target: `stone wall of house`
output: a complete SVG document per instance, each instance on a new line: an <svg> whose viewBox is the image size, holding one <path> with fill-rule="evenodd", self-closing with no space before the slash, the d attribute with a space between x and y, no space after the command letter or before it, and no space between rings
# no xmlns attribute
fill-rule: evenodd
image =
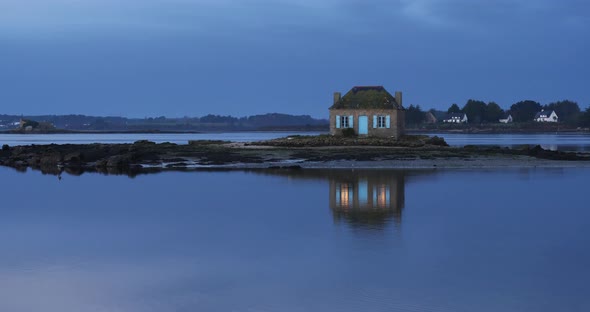
<svg viewBox="0 0 590 312"><path fill-rule="evenodd" d="M395 109L332 109L330 112L330 133L333 135L340 135L345 128L336 128L336 116L353 116L354 120L353 125L354 132L358 134L359 127L359 116L368 116L368 136L385 137L393 137L397 139L404 134L405 124L404 111ZM390 115L390 128L373 128L373 115L381 116Z"/></svg>

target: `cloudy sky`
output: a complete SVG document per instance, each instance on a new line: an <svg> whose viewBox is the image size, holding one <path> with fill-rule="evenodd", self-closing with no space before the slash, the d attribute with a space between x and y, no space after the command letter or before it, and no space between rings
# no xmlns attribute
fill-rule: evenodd
<svg viewBox="0 0 590 312"><path fill-rule="evenodd" d="M0 113L21 114L66 114L121 115L131 117L158 116L197 116L210 113L239 116L270 112L280 112L325 117L334 91L346 92L353 85L383 85L390 91L404 91L404 105L418 104L425 108L446 108L453 102L463 105L468 98L497 102L505 108L522 99L532 99L544 103L565 98L578 101L583 108L590 104L590 3L584 0L160 0L0 0Z"/></svg>

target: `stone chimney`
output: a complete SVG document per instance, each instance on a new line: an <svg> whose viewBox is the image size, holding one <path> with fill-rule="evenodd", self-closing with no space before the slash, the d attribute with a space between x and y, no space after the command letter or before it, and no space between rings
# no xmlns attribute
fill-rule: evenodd
<svg viewBox="0 0 590 312"><path fill-rule="evenodd" d="M339 92L334 92L333 99L333 104L335 104L339 102L341 98L341 93Z"/></svg>
<svg viewBox="0 0 590 312"><path fill-rule="evenodd" d="M402 92L400 91L396 91L395 94L395 99L398 105L401 107L403 106L402 99Z"/></svg>

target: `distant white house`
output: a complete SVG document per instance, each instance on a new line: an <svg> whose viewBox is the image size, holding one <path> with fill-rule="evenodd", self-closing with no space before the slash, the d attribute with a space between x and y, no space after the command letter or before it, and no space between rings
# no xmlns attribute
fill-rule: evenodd
<svg viewBox="0 0 590 312"><path fill-rule="evenodd" d="M513 122L513 118L510 113L505 113L499 120L500 123L511 123Z"/></svg>
<svg viewBox="0 0 590 312"><path fill-rule="evenodd" d="M450 113L441 121L444 123L467 123L468 121L467 115L464 113Z"/></svg>
<svg viewBox="0 0 590 312"><path fill-rule="evenodd" d="M554 110L542 110L542 111L536 114L534 120L534 121L539 122L558 122L558 117Z"/></svg>

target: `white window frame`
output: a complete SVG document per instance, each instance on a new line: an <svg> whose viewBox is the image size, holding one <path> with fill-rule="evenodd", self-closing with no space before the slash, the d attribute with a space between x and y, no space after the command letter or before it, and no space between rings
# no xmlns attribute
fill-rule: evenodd
<svg viewBox="0 0 590 312"><path fill-rule="evenodd" d="M382 115L378 115L377 118L377 128L386 128L386 116Z"/></svg>
<svg viewBox="0 0 590 312"><path fill-rule="evenodd" d="M349 120L349 116L340 116L341 120L340 119L340 124L341 128L350 128Z"/></svg>

